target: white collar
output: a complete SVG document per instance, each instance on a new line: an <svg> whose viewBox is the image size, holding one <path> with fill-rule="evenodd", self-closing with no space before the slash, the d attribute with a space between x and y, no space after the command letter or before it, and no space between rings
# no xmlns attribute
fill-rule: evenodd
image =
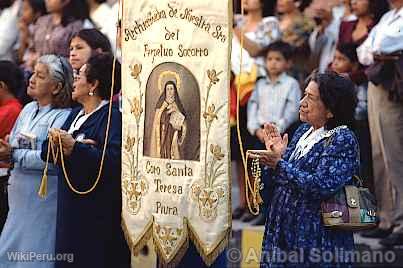
<svg viewBox="0 0 403 268"><path fill-rule="evenodd" d="M95 109L91 112L87 114L84 113L84 109L80 109L82 110L79 112L70 126L68 133L71 134L78 130L86 121L89 117L104 106L110 102L106 100L102 100L100 104L98 105L96 109Z"/></svg>
<svg viewBox="0 0 403 268"><path fill-rule="evenodd" d="M299 159L306 155L313 147L315 144L319 142L325 138L328 138L332 136L338 130L347 128L347 126L343 125L335 128L331 130L325 130L324 127L314 130L313 127L312 127L302 135L290 157L290 161L297 159Z"/></svg>
<svg viewBox="0 0 403 268"><path fill-rule="evenodd" d="M403 7L402 7L398 10L396 9L394 13L394 17L396 18L399 17L403 18Z"/></svg>

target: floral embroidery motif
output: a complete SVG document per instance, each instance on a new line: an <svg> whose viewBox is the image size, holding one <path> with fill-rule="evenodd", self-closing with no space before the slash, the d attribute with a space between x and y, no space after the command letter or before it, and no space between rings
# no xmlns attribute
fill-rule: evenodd
<svg viewBox="0 0 403 268"><path fill-rule="evenodd" d="M205 156L205 165L204 180L198 181L191 185L191 198L198 204L200 217L206 222L210 222L216 219L218 207L221 201L224 200L225 194L225 189L223 186L215 184L215 180L226 172L222 168L224 165L223 160L225 155L224 154L221 147L217 144L210 144L210 147L208 146L209 142L209 137L211 126L215 120L218 120L218 113L224 106L224 104L216 108L215 104L208 105L209 96L212 86L219 82L219 76L222 72L217 73L215 69L206 71L210 82L207 89L207 95L205 101L205 111L203 115L204 120L207 131L205 149L206 147ZM209 148L210 153L208 156L208 151L207 148ZM207 159L210 155L210 160Z"/></svg>
<svg viewBox="0 0 403 268"><path fill-rule="evenodd" d="M130 105L130 114L134 117L136 124L136 136L134 137L129 134L124 145L124 150L128 156L128 161L130 168L130 174L123 176L122 185L122 189L125 196L124 200L128 209L131 214L136 215L140 211L141 207L142 197L148 192L149 188L148 182L143 176L138 168L139 161L138 157L139 151L139 129L141 116L144 110L141 105L141 102L143 95L140 90L140 97L134 97L131 101L128 97L127 100ZM135 64L130 66L132 78L138 81L140 88L141 84L139 76L142 69L142 64Z"/></svg>
<svg viewBox="0 0 403 268"><path fill-rule="evenodd" d="M178 228L172 227L162 226L154 222L154 233L163 251L165 256L169 257L175 252L173 252L177 247L177 245L184 231L182 228Z"/></svg>

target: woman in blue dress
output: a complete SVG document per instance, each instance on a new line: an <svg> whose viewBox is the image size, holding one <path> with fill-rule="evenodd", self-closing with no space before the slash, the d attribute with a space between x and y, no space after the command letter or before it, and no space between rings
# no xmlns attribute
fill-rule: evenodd
<svg viewBox="0 0 403 268"><path fill-rule="evenodd" d="M130 268L130 253L121 228L121 154L122 132L122 117L117 105L113 104L111 112L111 122L101 176L97 185L91 193L81 194L72 191L66 180L60 160L58 172L59 181L58 188L58 206L56 240L56 253L63 255L70 254L74 256L74 260L61 259L56 262L56 267L89 268L87 267L108 268L112 267L121 268ZM108 118L110 91L112 83L111 75L113 67L113 57L109 54L99 54L90 58L87 63L82 66L78 75L75 79L72 98L81 105L73 110L62 127L50 131L51 138L57 142L60 134L66 171L72 186L79 191L86 191L93 186L97 178L100 168ZM120 89L120 64L116 61L114 88L117 93ZM48 150L48 141L42 145L42 159L46 161Z"/></svg>
<svg viewBox="0 0 403 268"><path fill-rule="evenodd" d="M38 193L45 164L40 157L42 143L47 137L49 129L62 126L70 112L71 94L73 83L73 70L66 59L52 55L46 55L39 58L28 86L27 93L34 101L26 105L20 114L9 137L9 143L1 140L0 149L0 156L1 160L8 159L14 164L9 181L8 189L10 210L0 239L0 267L15 268L19 267L46 268L54 267L55 242L57 205L57 188L58 182L55 167L51 164L48 175L48 193L45 199L39 198ZM19 253L13 259L11 254Z"/></svg>
<svg viewBox="0 0 403 268"><path fill-rule="evenodd" d="M352 122L356 100L354 94L354 86L350 81L334 73L322 73L313 73L310 78L300 105L300 120L305 123L300 126L289 145L287 134L282 137L274 126L270 124L264 125L266 152L255 156L260 159L260 163L264 164L263 181L265 185L265 191L264 195L268 209L262 249L261 267L349 267L351 263L347 256L354 248L353 232L333 230L325 228L321 221L320 205L322 201L338 191L346 184L351 183L352 176L359 173L359 150L355 136L349 127Z"/></svg>

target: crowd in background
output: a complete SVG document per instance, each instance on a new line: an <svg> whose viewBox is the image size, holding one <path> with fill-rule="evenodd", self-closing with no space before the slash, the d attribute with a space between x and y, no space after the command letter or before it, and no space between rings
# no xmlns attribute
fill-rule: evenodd
<svg viewBox="0 0 403 268"><path fill-rule="evenodd" d="M363 235L381 238L385 245L401 244L403 240L403 93L402 87L403 15L403 0L276 0L244 0L245 15L234 15L231 63L232 75L230 94L231 146L231 157L235 167L234 177L238 178L240 195L239 204L233 211L233 218L258 225L264 224L265 212L256 217L247 212L244 175L235 124L239 123L245 149L264 149L263 128L264 123L274 123L281 134L286 133L291 137L300 123L298 118L300 101L304 94L305 80L312 71L333 72L349 78L355 85L357 103L353 128L360 146L360 175L365 183L377 196L380 220L378 228ZM98 155L87 147L71 151L73 133L86 123L88 113L104 111L108 101L105 77L97 77L98 72L107 72L102 69L94 71L96 64L110 65L110 58L114 53L119 59L119 44L116 40L119 5L116 0L0 0L0 161L1 178L9 177L10 161L14 164L9 187L15 193L29 191L24 200L10 198L10 215L0 239L0 261L3 253L19 244L26 225L15 231L6 227L24 220L27 214L34 214L41 210L42 202L55 202L57 186L52 186L48 199L35 204L33 196L40 183L41 173L45 165L48 128L62 128L62 132L51 135L63 135L62 143L69 149L66 154L77 154L78 159L86 156L87 149L94 155ZM40 247L53 251L55 236L33 237L23 247ZM54 203L41 212L45 230L56 226L49 223L58 211ZM69 251L69 229L80 228L67 221L67 227L58 234L64 239L62 249ZM1 193L0 214L5 215L7 198ZM77 205L71 196L63 196L67 201L63 204L70 209ZM122 234L116 231L119 238L115 242L115 249L121 247ZM36 179L28 184L17 184L24 177ZM73 138L84 140L83 144L90 146L93 141L80 136ZM244 39L242 66L240 59L241 51L240 38ZM13 150L13 142L20 146L27 146L26 149ZM240 1L234 1L236 12L240 14ZM53 177L65 175L51 170L49 177ZM7 182L2 179L0 191L7 189ZM30 211L23 210L24 202L31 203ZM239 118L235 117L238 101L240 106ZM6 218L0 217L0 232ZM108 222L106 226L116 226L117 222ZM60 193L66 194L67 189L59 189ZM80 96L81 90L90 92ZM69 113L78 106L77 113ZM37 148L30 145L39 141ZM240 99L236 100L238 86ZM113 213L119 210L111 205ZM88 202L88 208L95 205Z"/></svg>

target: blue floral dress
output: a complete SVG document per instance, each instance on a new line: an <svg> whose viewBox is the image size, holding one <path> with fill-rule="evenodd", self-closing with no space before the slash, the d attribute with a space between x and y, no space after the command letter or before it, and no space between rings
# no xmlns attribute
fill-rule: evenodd
<svg viewBox="0 0 403 268"><path fill-rule="evenodd" d="M323 138L318 142L302 157L289 160L301 136L310 129L310 125L304 124L299 127L285 153L275 170L266 167L263 173L265 205L268 209L262 249L261 268L274 267L350 267L348 256L354 248L353 232L326 229L322 224L321 219L320 207L321 201L335 193L351 181L352 176L358 172L359 166L359 151L356 139L352 131L347 128L343 128L336 131L328 138Z"/></svg>

